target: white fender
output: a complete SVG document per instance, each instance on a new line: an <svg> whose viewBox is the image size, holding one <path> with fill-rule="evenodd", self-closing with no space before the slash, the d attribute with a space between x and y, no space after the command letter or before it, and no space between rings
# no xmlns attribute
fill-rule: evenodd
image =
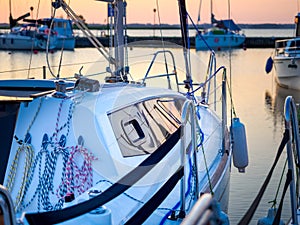
<svg viewBox="0 0 300 225"><path fill-rule="evenodd" d="M233 141L233 163L236 168L238 168L239 172L245 172L245 169L248 165L248 153L246 135L245 129L244 125L240 122L239 118L233 118L231 129Z"/></svg>

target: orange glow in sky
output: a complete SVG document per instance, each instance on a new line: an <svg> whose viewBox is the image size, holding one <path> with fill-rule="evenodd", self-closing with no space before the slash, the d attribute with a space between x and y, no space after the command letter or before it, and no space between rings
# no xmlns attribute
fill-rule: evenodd
<svg viewBox="0 0 300 225"><path fill-rule="evenodd" d="M299 8L296 0L230 0L231 16L237 23L293 23L294 16L298 13ZM159 23L158 15L159 13L161 23L174 24L179 24L178 9L178 5L177 0L127 0L127 23ZM106 3L93 0L66 0L67 4L69 2L72 9L78 14L84 17L88 23L106 23L107 15L107 8ZM12 2L12 12L14 19L30 11L30 6L34 6L33 15L35 19L38 13L38 18L50 17L50 0L11 0ZM228 19L228 0L214 0L214 13L217 19ZM186 0L187 9L194 22L197 22L199 6L200 0ZM201 14L201 23L210 23L210 0L202 0ZM0 0L0 22L4 22L8 23L9 11L8 0ZM59 9L55 15L66 17L65 13ZM39 10L37 10L39 1L40 2ZM154 13L154 8L157 11Z"/></svg>

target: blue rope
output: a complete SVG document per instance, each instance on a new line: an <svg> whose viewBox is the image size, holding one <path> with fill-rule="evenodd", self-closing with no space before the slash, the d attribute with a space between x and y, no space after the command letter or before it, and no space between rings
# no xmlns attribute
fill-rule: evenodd
<svg viewBox="0 0 300 225"><path fill-rule="evenodd" d="M197 143L197 147L199 147L203 144L204 138L204 134L200 126L197 126L199 131L200 139L200 141L198 145ZM198 118L199 121L201 118L200 113L199 111L200 107L201 106L197 105L196 114Z"/></svg>
<svg viewBox="0 0 300 225"><path fill-rule="evenodd" d="M200 84L198 88L197 88L193 91L191 92L194 93L196 92L200 89L209 81L222 69L225 69L225 66L220 66L209 79L206 80L205 83Z"/></svg>

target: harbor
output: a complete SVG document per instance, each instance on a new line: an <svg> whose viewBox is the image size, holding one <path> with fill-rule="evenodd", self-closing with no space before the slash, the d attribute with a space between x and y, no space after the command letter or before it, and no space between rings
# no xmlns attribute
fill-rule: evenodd
<svg viewBox="0 0 300 225"><path fill-rule="evenodd" d="M231 16L228 2L228 17L213 14L217 10L210 1L210 26L199 31L188 11L185 0L178 0L175 12L178 16L176 24L159 29L156 23L162 24L158 0L153 11L153 27L131 30L127 23L128 9L126 0L103 0L106 12L100 29L91 29L85 19L92 11L82 14L73 9L71 4L61 0L53 0L51 4L51 18L33 18L33 11L13 19L10 5L9 30L0 34L0 142L2 147L0 165L0 225L24 224L29 225L115 224L176 225L216 224L221 225L299 225L300 217L299 179L300 149L299 116L300 90L289 89L291 83L298 87L295 81L286 82L292 72L298 73L298 60L300 53L300 13L295 15L295 30L288 24L275 26L263 24L264 29L240 29ZM171 4L167 4L166 15L171 16ZM61 12L66 13L67 19L57 18ZM201 1L196 22L200 22ZM17 24L21 19L25 23Z"/></svg>
<svg viewBox="0 0 300 225"><path fill-rule="evenodd" d="M246 37L245 42L239 47L244 48L273 48L275 45L275 41L278 40L284 39L290 37ZM162 39L161 37L157 36L153 37L137 36L128 36L127 39L128 39L128 43L142 41L150 40L157 41L161 41ZM76 38L75 47L79 48L94 47L86 37L81 37L77 36ZM163 40L166 42L174 43L178 45L182 45L182 39L179 37L165 37L164 35ZM97 39L106 47L110 46L109 45L109 38L107 37L97 37ZM195 40L194 36L189 38L190 48L195 48Z"/></svg>
<svg viewBox="0 0 300 225"><path fill-rule="evenodd" d="M232 168L230 183L229 203L228 214L232 225L237 224L248 208L258 192L275 156L278 147L284 130L283 109L285 97L289 95L293 95L299 103L300 99L300 94L299 92L278 87L274 79L273 73L267 75L264 70L266 60L272 52L273 48L266 48L262 49L252 48L245 51L241 49L236 49L232 51L231 65L228 51L220 51L216 52L218 65L225 65L232 74L234 104L238 115L242 120L246 127L246 131L249 153L249 164L244 174L240 174L236 168ZM45 62L46 53L42 51L33 55L32 68L28 73L28 65L30 58L29 52L19 51L14 52L6 51L0 51L0 58L2 58L0 65L1 69L0 74L2 79L20 78L20 74L24 78L28 77L38 79L42 78L43 70L42 65L46 65ZM79 73L81 65L83 64L82 75L95 74L100 65L96 62L99 58L98 52L92 48L79 48L74 51L65 51L61 72L64 76L69 77ZM271 182L259 207L250 225L256 225L258 220L266 216L268 208L272 205L267 203L275 198L275 192L278 187L282 167L279 167L274 173L275 179ZM60 52L56 51L50 55L50 64L55 73L57 73L59 62ZM205 51L198 52L192 51L193 57L208 58L209 53ZM286 206L283 211L283 219L287 220L290 214L290 210L286 201ZM136 51L148 52L150 48L144 48ZM206 70L205 60L199 67ZM47 78L51 79L51 74L47 71ZM282 166L285 160L280 160ZM178 49L179 54L182 49Z"/></svg>
<svg viewBox="0 0 300 225"><path fill-rule="evenodd" d="M228 217L232 224L237 224L250 205L259 190L267 172L270 167L281 139L284 130L283 113L284 100L289 95L293 95L299 102L299 93L280 88L275 82L272 74L267 75L264 70L266 59L271 55L276 40L281 37L249 37L245 40L247 51L243 48L238 48L231 51L217 51L216 54L218 61L217 65L223 65L228 68L229 74L233 73L232 80L234 85L231 93L234 98L234 103L237 110L238 116L242 118L242 122L247 125L246 129L249 152L249 165L245 170L244 174L239 173L236 168L232 168L230 182L230 188L228 210ZM97 51L88 42L87 38L77 37L74 51L64 51L64 57L62 65L60 59L60 51L55 51L51 52L50 56L44 51L39 51L32 55L30 52L18 51L10 51L4 50L0 52L0 56L3 60L0 63L2 69L0 72L2 80L20 77L20 72L23 72L23 78L29 77L37 80L41 78L43 73L44 78L51 79L49 72L45 73L45 58L49 57L49 63L48 68L52 69L54 74L61 74L61 78L74 76L74 74L78 74L90 76L90 74L96 74L99 68L104 68L103 64L99 65L97 60L99 56ZM261 203L250 224L255 225L259 220L267 215L267 211L270 207L269 201L274 200L275 196L274 190L278 188L279 177L282 171L284 162L280 159L280 165L278 169L274 171L275 180L272 180ZM150 39L156 43L161 41L160 37L151 37L127 36L128 46L136 46L129 52L135 52L148 54L152 50L151 45L140 45ZM194 57L204 59L209 58L209 51L196 51L192 48L191 53ZM182 45L181 38L172 36L173 37L164 37L164 41ZM288 220L290 213L289 207L284 207L282 215L283 220ZM105 47L109 46L109 38L105 37L96 37ZM206 62L202 62L199 66L203 71L206 67ZM193 37L190 37L190 47L194 48ZM181 48L175 49L177 54L181 54ZM263 128L257 131L257 123ZM31 69L27 70L28 63L31 63ZM182 70L182 64L177 70Z"/></svg>
<svg viewBox="0 0 300 225"><path fill-rule="evenodd" d="M232 81L234 85L232 91L234 102L238 115L246 126L246 130L249 152L249 164L244 174L239 173L236 168L232 168L231 174L228 213L231 224L237 224L243 215L249 207L251 202L259 190L262 183L274 157L282 136L284 128L283 116L283 109L285 97L292 94L299 102L299 93L278 87L274 79L273 73L267 75L264 70L266 60L274 50L273 46L265 47L261 48L257 47L249 48L246 52L241 48L235 49L231 52L227 51L216 51L218 65L225 65L232 74ZM100 66L97 61L99 55L95 48L86 47L76 47L74 51L64 51L64 57L62 67L59 66L60 51L55 51L50 54L49 63L52 70L57 74L59 69L63 77L70 77L81 73L84 75L95 74ZM42 65L45 65L45 59L47 55L45 51L40 51L32 55L31 70L28 70L27 66L30 62L30 52L18 51L0 51L0 57L4 60L1 60L1 79L8 79L20 77L20 72L23 72L23 78L28 77L38 79L42 78L43 70ZM274 199L274 190L277 189L282 168L281 166L274 172L276 180L272 180L261 203L250 224L255 225L257 221L267 215L267 209L271 206L268 202ZM209 58L209 52L192 50L191 53L194 57L205 59ZM151 50L151 45L141 46L133 48L133 52L147 53ZM289 207L283 208L283 219L287 220L290 214ZM149 40L149 37L134 37L130 41L144 42L141 40ZM198 66L203 70L206 68L206 61ZM262 39L272 41L273 37L263 37ZM51 80L51 75L47 70L46 78ZM257 124L260 124L261 130L257 131ZM177 48L177 54L181 54L181 49ZM157 42L162 40L157 37ZM82 64L84 69L79 69ZM104 41L100 39L103 44L105 45ZM257 41L261 39L253 38ZM181 70L182 66L177 68ZM180 39L175 37L177 41Z"/></svg>

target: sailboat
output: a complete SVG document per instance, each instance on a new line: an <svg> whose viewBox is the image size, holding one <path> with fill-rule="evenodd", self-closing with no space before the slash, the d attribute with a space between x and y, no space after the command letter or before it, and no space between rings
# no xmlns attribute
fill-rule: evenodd
<svg viewBox="0 0 300 225"><path fill-rule="evenodd" d="M75 37L73 31L72 24L70 20L61 18L44 18L36 20L32 19L25 19L30 16L30 13L27 13L15 19L12 16L11 4L11 0L9 1L10 17L9 15L10 26L10 31L6 33L0 35L0 49L7 50L36 50L57 49L74 50L75 44ZM19 24L17 22L23 20L23 23ZM33 10L33 7L30 8Z"/></svg>
<svg viewBox="0 0 300 225"><path fill-rule="evenodd" d="M13 224L16 218L23 223L34 224L179 224L185 219L189 220L189 214L196 202L207 201L200 196L207 192L217 203L217 213L213 218L207 217L208 222L221 221L225 224L229 221L226 212L228 205L229 186L232 155L235 166L243 173L248 163L244 125L235 117L229 131L227 122L226 79L226 67L221 67L215 71L215 54L211 55L210 62L211 72L202 83L194 84L192 80L189 52L187 41L187 14L184 0L179 0L179 5L184 46L182 55L185 60L184 81L179 83L179 73L182 69L175 66L176 58L172 51L164 49L155 50L141 80L132 81L134 62L129 68L127 46L124 27L126 11L126 2L122 0L107 1L108 7L113 10L114 30L114 51L109 51L103 47L86 27L71 8L62 0L58 0L53 3L55 9L62 7L68 15L86 34L90 34L89 38L108 62L96 76L83 76L80 71L73 82L65 79L46 80L44 86L33 80L26 80L33 86L16 85L19 81L0 80L0 87L2 116L0 120L5 139L1 139L2 151L0 177L0 192L3 202L0 207L4 219ZM51 83L56 85L55 90L49 90ZM166 83L166 88L158 87ZM229 138L234 138L234 146ZM157 78L158 82L150 86ZM162 55L163 61L159 60Z"/></svg>
<svg viewBox="0 0 300 225"><path fill-rule="evenodd" d="M241 34L241 29L232 19L222 20L217 20L213 13L213 0L210 1L211 15L211 23L212 27L207 30L197 32L195 38L195 46L196 50L208 50L210 49L219 50L231 48L241 47L245 41L246 37L242 32ZM200 9L199 12L200 14Z"/></svg>

